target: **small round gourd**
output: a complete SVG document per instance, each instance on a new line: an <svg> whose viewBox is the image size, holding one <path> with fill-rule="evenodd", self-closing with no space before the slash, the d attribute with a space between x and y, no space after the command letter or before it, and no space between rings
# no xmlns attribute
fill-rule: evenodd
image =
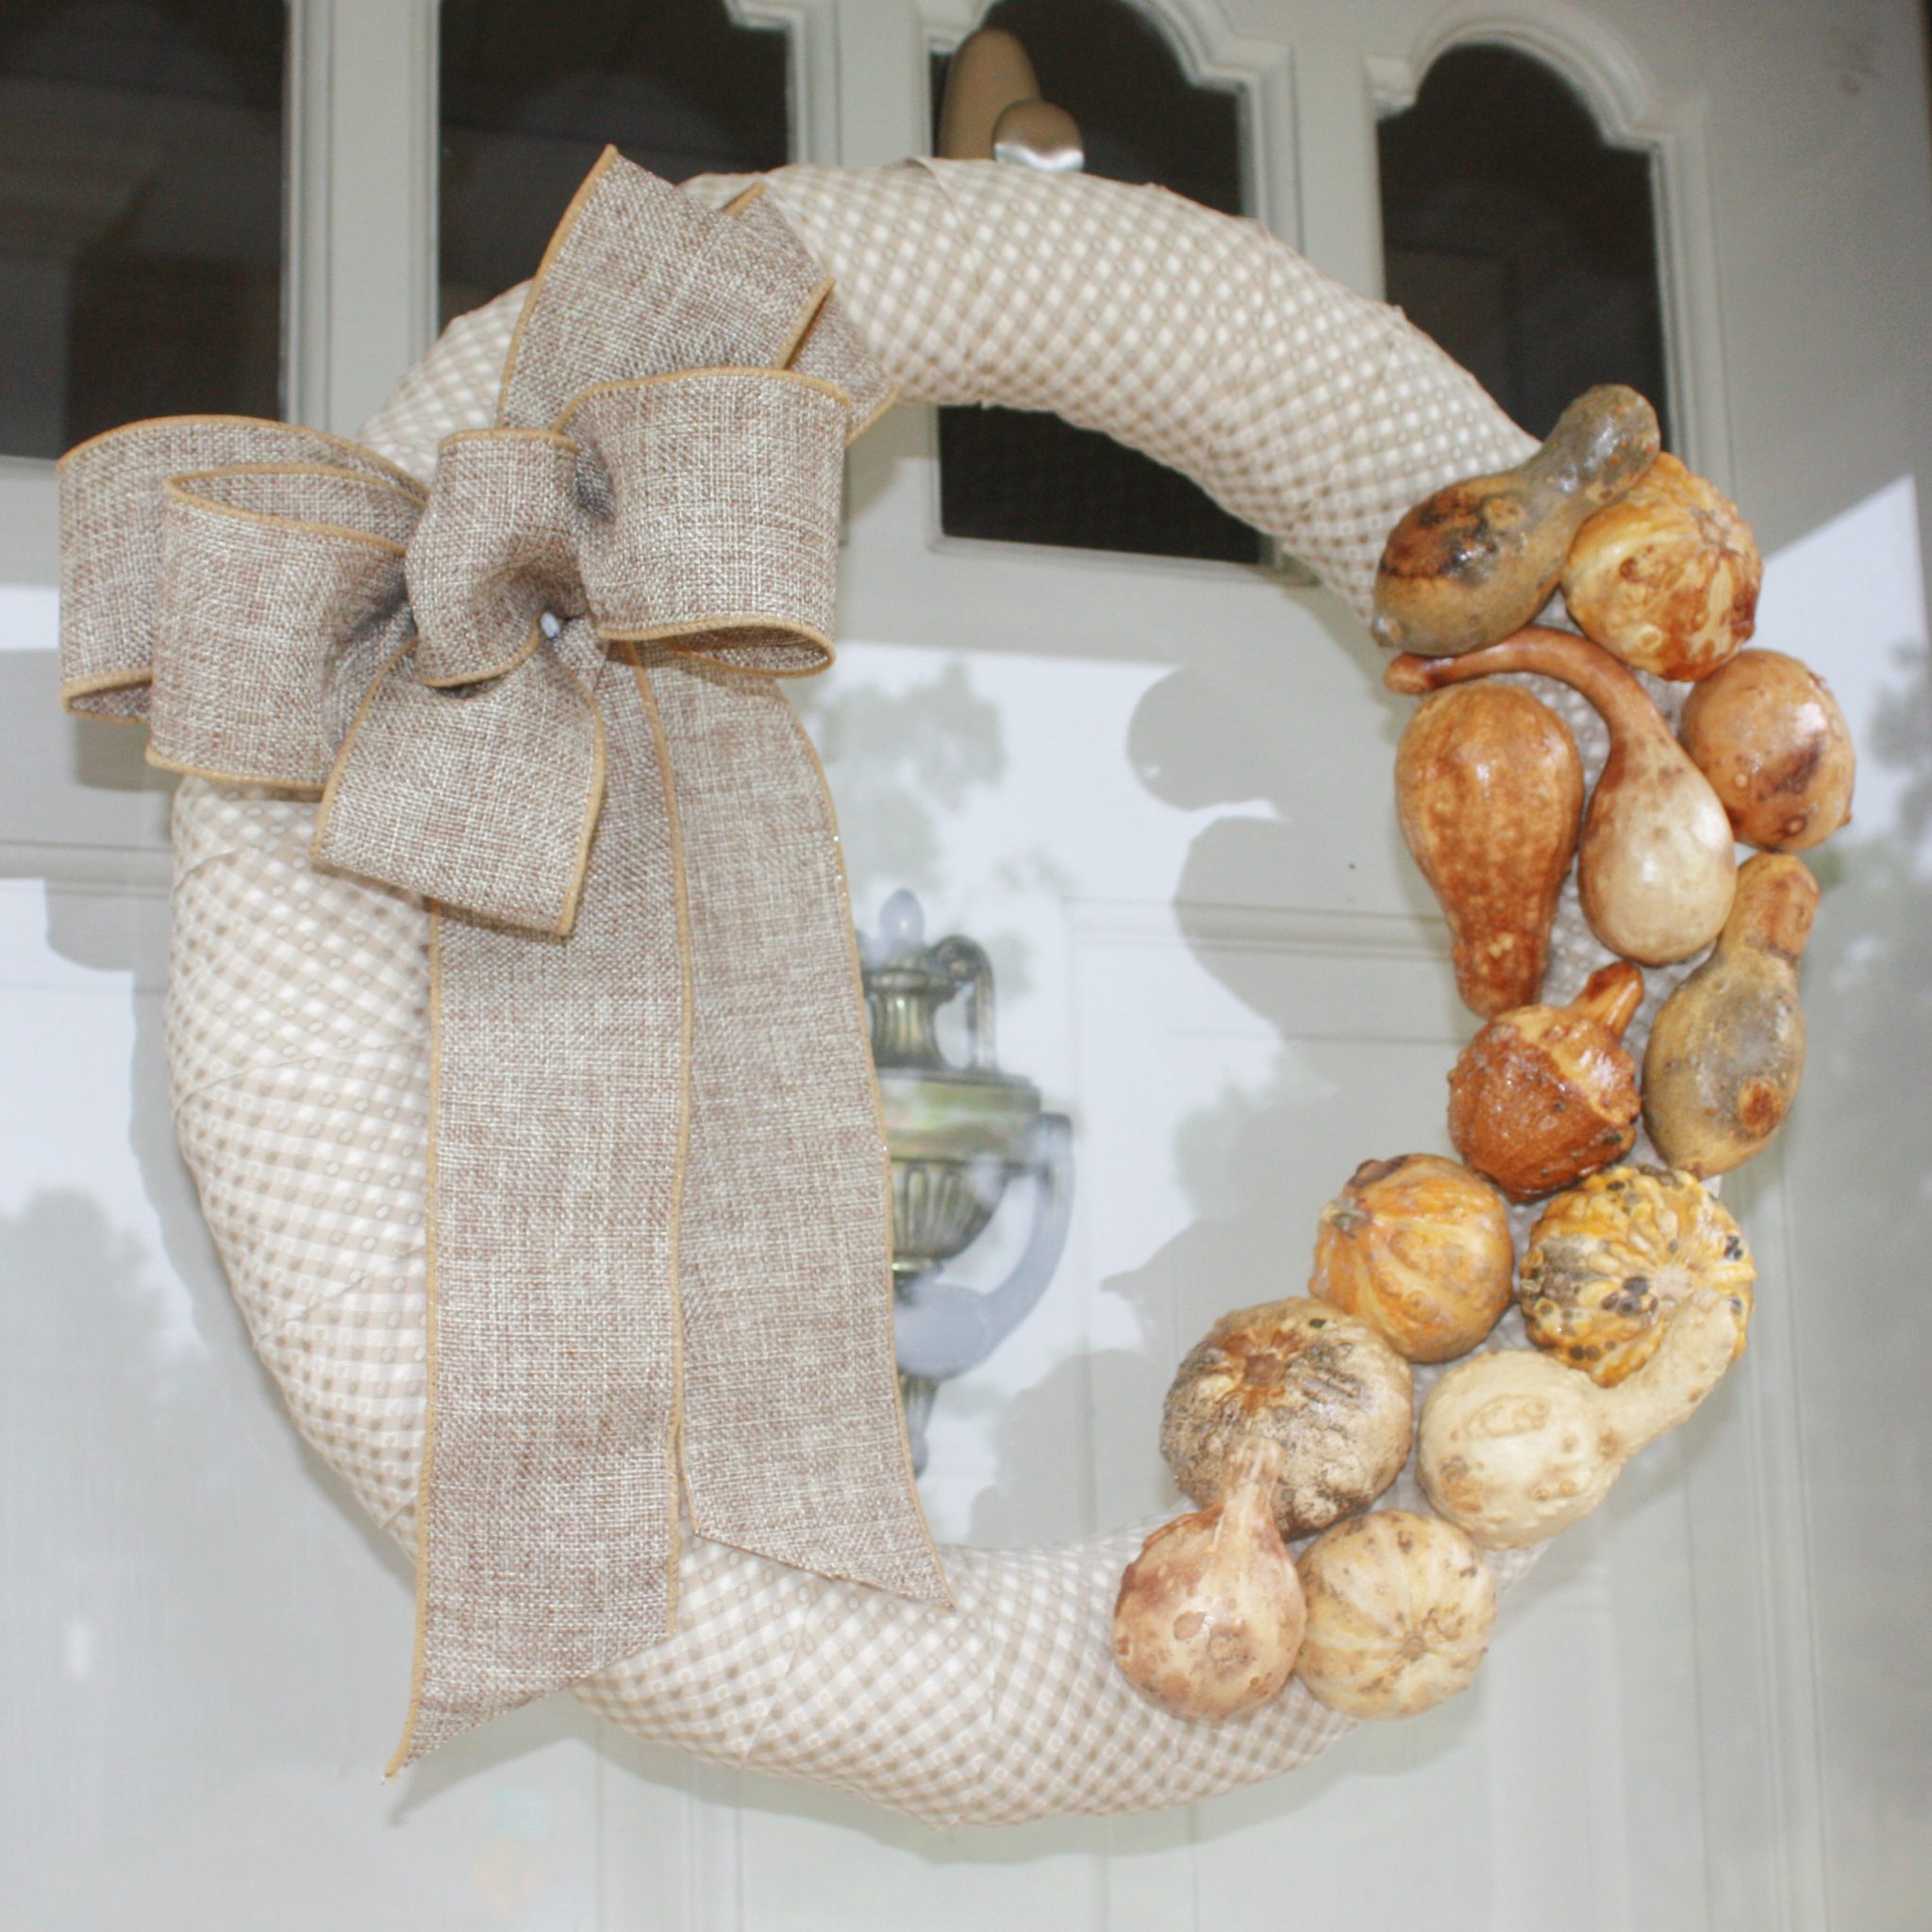
<svg viewBox="0 0 1932 1932"><path fill-rule="evenodd" d="M1737 839L1764 850L1796 853L1814 848L1849 821L1856 775L1856 750L1842 711L1824 679L1801 660L1774 650L1744 650L1690 692L1680 724L1682 744L1721 802Z"/></svg>
<svg viewBox="0 0 1932 1932"><path fill-rule="evenodd" d="M1601 1171L1550 1202L1536 1224L1524 1255L1519 1292L1526 1330L1534 1343L1607 1387L1613 1387L1651 1359L1673 1311L1702 1289L1732 1302L1737 1313L1737 1351L1741 1354L1753 1304L1754 1264L1735 1220L1690 1174L1648 1166L1620 1166Z"/></svg>
<svg viewBox="0 0 1932 1932"><path fill-rule="evenodd" d="M1463 1160L1520 1204L1548 1194L1625 1155L1634 1143L1641 1103L1634 1060L1621 1041L1642 998L1643 977L1634 966L1621 959L1593 973L1577 999L1563 1008L1539 1004L1501 1015L1476 1033L1450 1073L1449 1133Z"/></svg>
<svg viewBox="0 0 1932 1932"><path fill-rule="evenodd" d="M1507 1209L1496 1191L1455 1160L1420 1154L1361 1164L1341 1193L1321 1211L1310 1292L1367 1323L1410 1362L1435 1363L1463 1356L1489 1334L1511 1299L1514 1254Z"/></svg>
<svg viewBox="0 0 1932 1932"><path fill-rule="evenodd" d="M1728 498L1665 451L1622 498L1591 516L1580 528L1563 567L1562 587L1567 611L1587 635L1627 664L1667 679L1694 680L1709 676L1733 657L1753 633L1763 563L1750 527Z"/></svg>
<svg viewBox="0 0 1932 1932"><path fill-rule="evenodd" d="M1321 1300L1297 1296L1224 1315L1182 1362L1167 1392L1159 1445L1178 1485L1195 1504L1208 1505L1222 1493L1250 1436L1260 1433L1279 1441L1285 1454L1274 1498L1274 1520L1284 1539L1307 1535L1367 1507L1393 1482L1408 1456L1413 1425L1413 1380L1408 1365L1366 1324Z"/></svg>
<svg viewBox="0 0 1932 1932"><path fill-rule="evenodd" d="M1329 1529L1303 1553L1299 1564L1307 1619L1295 1671L1311 1695L1331 1708L1360 1719L1395 1719L1419 1714L1469 1686L1486 1651L1495 1620L1496 1593L1491 1574L1471 1541L1450 1523L1407 1510L1386 1510L1358 1517Z"/></svg>

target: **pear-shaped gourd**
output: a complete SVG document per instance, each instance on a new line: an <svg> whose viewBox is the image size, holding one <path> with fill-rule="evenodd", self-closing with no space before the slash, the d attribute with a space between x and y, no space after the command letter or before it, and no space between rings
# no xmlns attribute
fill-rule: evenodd
<svg viewBox="0 0 1932 1932"><path fill-rule="evenodd" d="M1760 853L1740 869L1735 907L1711 957L1676 990L1659 1011L1651 1033L1643 1067L1643 1114L1654 1143L1671 1165L1701 1177L1725 1173L1756 1156L1778 1131L1796 1093L1804 1064L1807 1033L1799 999L1797 962L1810 933L1820 891L1805 865L1793 857Z"/></svg>
<svg viewBox="0 0 1932 1932"><path fill-rule="evenodd" d="M1584 788L1581 763L1568 729L1549 708L1515 685L1483 681L1433 694L1418 707L1403 735L1396 759L1397 802L1404 838L1448 918L1457 988L1468 1008L1485 1018L1535 1002L1541 989L1557 897L1576 847Z"/></svg>
<svg viewBox="0 0 1932 1932"><path fill-rule="evenodd" d="M1422 1416L1418 1474L1431 1505L1481 1548L1524 1547L1553 1536L1595 1510L1632 1455L1690 1415L1720 1380L1737 1352L1744 1317L1728 1297L1701 1289L1672 1314L1658 1348L1644 1366L1614 1388L1605 1389L1550 1357L1532 1350L1503 1350L1472 1357L1451 1369L1433 1391Z"/></svg>
<svg viewBox="0 0 1932 1932"><path fill-rule="evenodd" d="M1591 390L1570 405L1542 446L1515 470L1452 482L1411 508L1391 531L1377 567L1371 628L1379 641L1394 649L1427 656L1455 655L1498 641L1536 617L1557 587L1573 540L1584 521L1626 492L1655 459L1660 445L1657 420L1649 403L1629 388L1610 384Z"/></svg>
<svg viewBox="0 0 1932 1932"><path fill-rule="evenodd" d="M1666 964L1688 958L1714 941L1730 910L1737 875L1731 825L1714 790L1675 739L1661 713L1632 675L1597 645L1565 632L1530 625L1505 641L1452 659L1400 657L1384 673L1389 688L1412 695L1500 672L1528 672L1551 676L1576 689L1603 715L1610 747L1586 814L1578 852L1578 885L1582 909L1593 931L1613 952L1643 964Z"/></svg>
<svg viewBox="0 0 1932 1932"><path fill-rule="evenodd" d="M1113 1619L1114 1650L1119 1668L1138 1691L1174 1716L1197 1722L1224 1721L1253 1709L1282 1690L1294 1665L1304 1634L1305 1604L1296 1568L1274 1524L1272 1499L1281 1471L1282 1448L1269 1437L1254 1436L1231 1461L1229 1481L1212 1504L1157 1529L1124 1574Z"/></svg>

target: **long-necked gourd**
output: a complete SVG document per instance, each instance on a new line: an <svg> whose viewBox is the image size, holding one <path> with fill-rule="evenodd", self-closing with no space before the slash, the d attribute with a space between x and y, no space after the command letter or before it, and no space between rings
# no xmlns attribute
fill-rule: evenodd
<svg viewBox="0 0 1932 1932"><path fill-rule="evenodd" d="M1528 626L1500 643L1453 658L1397 658L1384 673L1389 688L1412 695L1501 672L1530 672L1556 678L1575 688L1601 713L1609 733L1609 750L1588 808L1578 849L1578 888L1584 917L1606 945L1624 958L1649 966L1675 962L1702 950L1715 940L1730 910L1737 874L1731 826L1714 790L1675 739L1661 712L1631 674L1598 646L1580 637L1541 626Z"/></svg>
<svg viewBox="0 0 1932 1932"><path fill-rule="evenodd" d="M1388 539L1376 572L1371 629L1390 648L1428 656L1454 655L1496 641L1534 619L1555 591L1575 533L1587 519L1622 496L1646 472L1661 446L1653 407L1633 389L1605 384L1573 401L1541 448L1514 470L1453 481L1405 513Z"/></svg>
<svg viewBox="0 0 1932 1932"><path fill-rule="evenodd" d="M1656 1146L1673 1166L1703 1177L1727 1173L1757 1154L1778 1131L1795 1096L1804 1067L1806 1036L1798 986L1798 960L1809 936L1820 891L1802 861L1784 854L1759 854L1740 869L1735 907L1712 955L1672 995L1657 1014L1646 1050L1642 1084L1644 1119Z"/></svg>

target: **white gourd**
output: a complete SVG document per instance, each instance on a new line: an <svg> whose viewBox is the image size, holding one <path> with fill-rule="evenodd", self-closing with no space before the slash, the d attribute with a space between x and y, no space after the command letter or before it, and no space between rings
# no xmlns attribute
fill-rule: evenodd
<svg viewBox="0 0 1932 1932"><path fill-rule="evenodd" d="M1272 1502L1284 1464L1280 1443L1254 1433L1230 1458L1230 1479L1210 1506L1156 1529L1124 1574L1114 1611L1114 1651L1121 1672L1141 1694L1177 1718L1211 1723L1242 1715L1274 1698L1290 1678L1304 1632L1304 1604L1295 1565L1276 1528Z"/></svg>
<svg viewBox="0 0 1932 1932"><path fill-rule="evenodd" d="M1445 1521L1409 1511L1386 1509L1356 1518L1332 1527L1308 1546L1298 1563L1307 1607L1307 1627L1295 1672L1313 1697L1332 1708L1357 1718L1391 1719L1417 1715L1468 1687L1486 1651L1495 1618L1496 1591L1491 1574L1469 1539Z"/></svg>
<svg viewBox="0 0 1932 1932"><path fill-rule="evenodd" d="M1689 1417L1716 1385L1742 1342L1742 1314L1732 1297L1700 1288L1677 1307L1651 1359L1612 1389L1601 1389L1584 1374L1535 1350L1514 1349L1477 1356L1455 1366L1436 1387L1424 1409L1418 1467L1422 1487L1436 1510L1485 1549L1518 1548L1548 1539L1594 1510L1633 1454Z"/></svg>

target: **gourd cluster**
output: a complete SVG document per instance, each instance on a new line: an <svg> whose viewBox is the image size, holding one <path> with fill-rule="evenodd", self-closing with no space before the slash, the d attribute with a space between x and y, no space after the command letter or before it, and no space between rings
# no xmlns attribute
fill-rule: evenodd
<svg viewBox="0 0 1932 1932"><path fill-rule="evenodd" d="M1374 634L1400 652L1385 674L1391 690L1421 697L1396 757L1396 797L1407 843L1447 915L1461 999L1483 1022L1451 1073L1448 1132L1461 1160L1419 1153L1363 1164L1320 1216L1308 1294L1227 1314L1180 1364L1163 1412L1161 1452L1196 1510L1156 1531L1124 1576L1114 1619L1116 1659L1134 1687L1177 1716L1208 1723L1249 1712L1298 1678L1320 1702L1356 1717L1391 1718L1425 1709L1472 1681L1494 1624L1495 1585L1481 1553L1538 1543L1595 1509L1632 1454L1692 1413L1744 1347L1756 1271L1736 1223L1703 1184L1759 1153L1782 1125L1802 1074L1805 1039L1796 972L1820 895L1799 858L1848 820L1855 758L1842 714L1821 679L1795 658L1750 649L1762 562L1736 507L1661 448L1655 410L1631 390L1608 386L1578 398L1540 450L1516 471L1453 483L1410 509L1391 532L1377 573ZM1567 1007L1541 1003L1555 910L1574 863L1583 918L1614 957ZM1506 673L1568 683L1603 716L1610 747L1592 793L1562 719ZM1707 953L1655 1016L1641 1074L1622 1039L1643 999L1643 971ZM1692 684L1675 732L1635 672ZM1373 1507L1407 1464L1434 1513ZM1513 1302L1532 1346L1479 1350ZM1507 1203L1543 1203L1518 1268ZM1450 1366L1414 1421L1413 1364ZM1667 1166L1629 1165L1640 1118ZM1558 590L1579 635L1536 623Z"/></svg>

